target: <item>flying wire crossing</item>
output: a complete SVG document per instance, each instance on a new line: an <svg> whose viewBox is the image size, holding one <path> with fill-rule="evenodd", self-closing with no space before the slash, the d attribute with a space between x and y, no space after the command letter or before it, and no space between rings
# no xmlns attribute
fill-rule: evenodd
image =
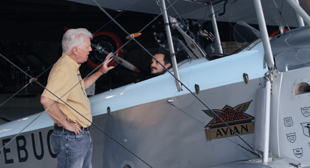
<svg viewBox="0 0 310 168"><path fill-rule="evenodd" d="M233 130L228 124L211 109L196 95L185 85L172 74L172 72L168 71L166 72L169 72L171 76L180 82L184 88L189 91L192 95L215 115L228 127L246 144L251 148L258 157L260 157L260 156L256 150L244 140L240 137L240 135ZM1 104L0 107L26 87L32 82L35 82L45 89L46 89L43 85L28 74L1 54L0 55L3 58L18 69L30 78L31 78L32 81L27 84L10 97L10 98ZM150 165L141 158L135 154L129 149L106 132L94 123L91 123L106 135L112 139L117 143L136 157L147 165L147 166L152 167L151 165ZM92 0L96 3L100 10L101 10L118 26L130 37L130 33L129 33L113 18L94 0ZM12 138L10 142L5 144L1 149L0 147L0 151L5 147L19 135L30 125L37 119L43 115L46 110L46 108L44 112L43 112L33 120L20 131L17 135ZM133 40L142 48L153 58L156 60L149 51L134 38L129 38L129 40L122 46L124 46L129 43L129 41ZM148 24L139 31L140 32L141 32L159 17L161 16L161 13L156 17ZM54 65L52 65L47 69L36 77L37 78L38 78L49 69ZM80 115L85 118L84 116L74 109L67 104L67 105L75 111ZM95 69L87 75L84 79L97 70ZM167 8L173 7L173 4L177 2L177 0L170 4L171 5ZM77 83L74 87L69 90L66 94L76 86L80 83ZM168 69L163 65L157 60L164 68L166 70ZM61 97L57 99L60 101L62 101ZM102 63L98 66L100 66L104 63ZM242 148L245 148L240 145Z"/></svg>

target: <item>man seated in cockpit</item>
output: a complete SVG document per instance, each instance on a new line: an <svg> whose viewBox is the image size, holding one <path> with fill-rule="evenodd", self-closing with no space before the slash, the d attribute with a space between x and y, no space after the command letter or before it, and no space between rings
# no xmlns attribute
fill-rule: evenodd
<svg viewBox="0 0 310 168"><path fill-rule="evenodd" d="M150 67L151 73L151 74L156 75L160 75L165 73L167 68L168 70L171 66L171 62L170 53L167 51L159 50L159 52L153 56L154 58L152 58L152 63ZM157 59L154 59L155 57ZM163 64L164 66L164 67L162 66Z"/></svg>

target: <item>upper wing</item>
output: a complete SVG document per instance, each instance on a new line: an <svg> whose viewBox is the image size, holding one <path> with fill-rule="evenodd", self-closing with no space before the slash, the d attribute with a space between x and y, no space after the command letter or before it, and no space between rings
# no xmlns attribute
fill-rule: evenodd
<svg viewBox="0 0 310 168"><path fill-rule="evenodd" d="M213 2L214 5L215 3L214 10L219 13L224 11L224 0L195 0L197 2L190 2L194 0L171 0L169 1L165 1L169 16L179 16L183 18L203 20L211 20L208 16L210 13L209 6L205 4L208 2ZM280 25L296 27L298 26L296 20L295 13L291 7L286 0L271 0L269 1L263 0L261 1L263 8L267 25ZM228 0L225 10L225 14L217 17L217 21L228 22L233 22L244 21L249 24L257 24L257 19L253 1L251 0ZM124 10L153 14L160 14L161 12L160 8L157 2L161 2L157 0L97 0L95 1L103 7L103 8L115 10L115 11ZM310 0L304 0L299 3L309 15L310 12ZM81 3L89 5L96 5L93 1L77 0L68 0L71 1ZM174 4L172 9L171 4ZM280 13L283 13L281 18Z"/></svg>

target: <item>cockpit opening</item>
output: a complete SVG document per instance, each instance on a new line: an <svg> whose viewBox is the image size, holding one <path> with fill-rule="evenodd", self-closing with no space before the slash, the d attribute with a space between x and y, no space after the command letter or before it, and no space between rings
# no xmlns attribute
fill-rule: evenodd
<svg viewBox="0 0 310 168"><path fill-rule="evenodd" d="M298 95L306 93L309 93L310 91L310 85L308 83L304 82L301 82L297 84L294 89L294 95Z"/></svg>
<svg viewBox="0 0 310 168"><path fill-rule="evenodd" d="M126 165L125 164L123 168L131 168L131 166L127 164Z"/></svg>

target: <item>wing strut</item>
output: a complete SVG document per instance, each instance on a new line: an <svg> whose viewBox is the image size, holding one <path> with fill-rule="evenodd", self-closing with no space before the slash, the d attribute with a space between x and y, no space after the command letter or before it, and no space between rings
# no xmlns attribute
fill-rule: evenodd
<svg viewBox="0 0 310 168"><path fill-rule="evenodd" d="M176 83L178 91L181 91L181 86L179 73L177 64L176 59L175 52L172 39L170 27L169 23L168 16L165 3L165 0L161 0L161 7L163 18L164 19L165 27L169 48L171 59L172 64L175 78L176 78Z"/></svg>
<svg viewBox="0 0 310 168"><path fill-rule="evenodd" d="M258 21L259 27L261 34L263 45L265 53L265 59L266 59L269 70L273 70L275 68L274 65L273 54L271 48L271 47L267 30L266 24L262 7L261 1L259 0L253 0L255 8Z"/></svg>
<svg viewBox="0 0 310 168"><path fill-rule="evenodd" d="M275 70L275 66L274 62L273 55L267 30L266 24L262 7L261 2L261 0L253 0L260 30L264 49L265 53L265 59L267 63L269 70L269 71L273 72ZM270 122L270 104L271 106L270 95L271 85L272 79L270 80L266 80L265 97L266 95L265 102L265 106L264 113L265 121L262 126L263 127L265 131L263 135L264 137L262 144L264 144L262 148L263 154L262 162L267 164L268 160L269 148L269 142Z"/></svg>
<svg viewBox="0 0 310 168"><path fill-rule="evenodd" d="M303 20L309 25L310 25L310 18L308 14L300 7L299 2L300 1L296 2L295 0L287 0L287 1L290 5L300 17L302 17ZM298 20L299 27L301 23L300 24Z"/></svg>
<svg viewBox="0 0 310 168"><path fill-rule="evenodd" d="M303 18L296 12L295 11L296 15L296 19L299 27L301 27L305 26ZM299 5L299 0L295 0L297 2L295 3Z"/></svg>
<svg viewBox="0 0 310 168"><path fill-rule="evenodd" d="M212 1L210 5L211 19L213 28L216 40L215 41L216 52L222 54L223 54L223 50L222 49L220 37L218 29L215 15L214 8L212 3Z"/></svg>

